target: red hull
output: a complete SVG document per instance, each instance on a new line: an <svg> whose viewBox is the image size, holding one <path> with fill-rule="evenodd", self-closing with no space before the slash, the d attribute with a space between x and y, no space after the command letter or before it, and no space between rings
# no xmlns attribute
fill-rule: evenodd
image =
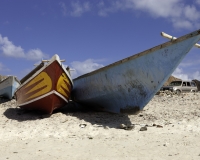
<svg viewBox="0 0 200 160"><path fill-rule="evenodd" d="M43 112L48 114L52 114L52 113L54 110L63 106L66 105L66 101L65 101L61 98L55 94L53 92L52 94L39 100L33 102L26 105L20 106L20 108L30 110L39 110Z"/></svg>
<svg viewBox="0 0 200 160"><path fill-rule="evenodd" d="M61 64L56 60L53 59L48 65L44 66L37 71L36 71L34 75L30 75L26 76L26 80L16 92L16 96L17 104L20 107L24 109L33 110L39 110L44 112L50 114L56 109L63 106L68 102L72 88L72 81L69 76L65 68L63 68Z"/></svg>

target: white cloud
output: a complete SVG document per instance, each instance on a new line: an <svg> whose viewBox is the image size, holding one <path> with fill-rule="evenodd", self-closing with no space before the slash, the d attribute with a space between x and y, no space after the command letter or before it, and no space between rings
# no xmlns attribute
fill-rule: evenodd
<svg viewBox="0 0 200 160"><path fill-rule="evenodd" d="M170 0L166 1L154 0L142 0L143 3L144 1L143 5L138 5L142 2L133 0L137 7L135 8L142 10L142 11L150 13L153 17L157 17L166 18L170 20L175 28L183 28L190 29L194 27L195 25L199 23L200 13L198 10L195 6L196 5L190 5L184 4L184 1L182 0Z"/></svg>
<svg viewBox="0 0 200 160"><path fill-rule="evenodd" d="M59 4L61 7L61 11L64 16L68 15L67 14L67 8L64 2L60 2Z"/></svg>
<svg viewBox="0 0 200 160"><path fill-rule="evenodd" d="M48 55L44 54L40 49L33 49L29 50L26 54L21 46L16 46L10 41L9 40L7 37L2 37L0 33L0 48L1 54L5 55L3 56L18 58L24 58L30 60L41 60L43 58L48 58Z"/></svg>
<svg viewBox="0 0 200 160"><path fill-rule="evenodd" d="M185 0L112 0L108 1L102 0L96 4L96 6L92 5L88 1L82 2L84 1L72 1L72 3L71 4L67 6L64 2L60 2L59 4L61 8L62 13L64 16L68 15L76 17L80 17L83 14L92 10L93 10L97 11L99 16L107 16L112 13L115 13L121 11L125 12L128 11L144 13L149 16L153 17L154 18L163 18L170 22L176 28L190 29L193 28L199 28L200 24L200 9L199 11L200 4L200 0L192 1L191 0L189 5ZM98 7L96 8L93 7Z"/></svg>
<svg viewBox="0 0 200 160"><path fill-rule="evenodd" d="M180 8L183 5L179 4L180 6L179 8L178 6L178 2L181 0L169 0L165 1L155 0L139 0L141 1L135 0L128 0L126 1L132 4L132 8L138 9L149 13L153 16L158 17L163 17L165 18L171 16L175 17L180 16L181 13Z"/></svg>
<svg viewBox="0 0 200 160"><path fill-rule="evenodd" d="M42 58L46 58L49 56L45 55L44 54L40 49L31 49L31 51L30 49L26 55L28 60L36 60L40 59L41 61Z"/></svg>
<svg viewBox="0 0 200 160"><path fill-rule="evenodd" d="M103 2L100 2L99 5L101 13L104 12L105 15L109 13L110 12L116 12L120 10L124 11L129 10L138 10L146 12L151 14L152 16L157 17L163 17L165 18L171 16L178 16L181 14L181 10L180 9L176 7L178 2L181 0L169 0L165 1L155 0L119 0L117 1L110 1L112 2L110 7L105 6Z"/></svg>
<svg viewBox="0 0 200 160"><path fill-rule="evenodd" d="M64 2L60 2L59 4L61 8L61 11L64 17L65 16L70 15L74 17L78 17L83 16L81 15L89 11L90 11L91 7L90 3L88 2L80 3L80 1L76 1L75 3L74 1L70 4L72 5L67 8L66 4Z"/></svg>
<svg viewBox="0 0 200 160"><path fill-rule="evenodd" d="M10 41L9 41L7 37L2 37L0 34L0 49L4 55L5 55L9 57L25 57L24 50L20 47L22 46L16 46Z"/></svg>
<svg viewBox="0 0 200 160"><path fill-rule="evenodd" d="M176 67L176 69L173 73L172 75L177 78L179 78L183 80L189 80L189 78L187 74L183 73L183 70L182 69L178 67L177 69Z"/></svg>
<svg viewBox="0 0 200 160"><path fill-rule="evenodd" d="M84 13L90 11L90 3L89 2L85 2L82 4L78 1L76 2L72 2L71 7L72 5L72 10L70 14L73 16L78 17L82 15Z"/></svg>
<svg viewBox="0 0 200 160"><path fill-rule="evenodd" d="M172 19L173 24L175 28L182 28L189 29L193 28L193 25L190 21L183 19L184 20L180 19Z"/></svg>
<svg viewBox="0 0 200 160"><path fill-rule="evenodd" d="M196 3L200 5L200 0L196 0Z"/></svg>
<svg viewBox="0 0 200 160"><path fill-rule="evenodd" d="M97 5L100 9L98 13L101 16L106 16L110 13L113 13L119 11L128 11L126 10L135 11L140 11L146 13L152 17L155 18L165 18L172 23L175 28L183 28L190 29L193 27L199 27L200 20L200 12L196 5L191 3L191 5L184 3L184 0L119 0L117 1L110 1L110 6L104 4L104 1L102 1ZM200 0L196 0L196 3L200 4Z"/></svg>
<svg viewBox="0 0 200 160"><path fill-rule="evenodd" d="M199 12L200 14L199 10L198 12L196 8L194 5L189 6L190 5L185 6L183 9L183 14L185 15L185 19L186 18L193 21L198 20L200 17Z"/></svg>
<svg viewBox="0 0 200 160"><path fill-rule="evenodd" d="M88 59L82 62L78 61L75 61L71 62L71 66L73 66L70 68L75 70L71 72L72 78L74 78L83 74L88 73L104 66L101 64L96 63L96 61L92 59Z"/></svg>
<svg viewBox="0 0 200 160"><path fill-rule="evenodd" d="M98 14L100 16L108 16L109 13L113 13L119 11L117 10L122 10L127 7L125 7L126 3L118 1L114 2L112 2L111 7L107 7L103 1L102 1L97 4L97 5L99 9Z"/></svg>
<svg viewBox="0 0 200 160"><path fill-rule="evenodd" d="M184 72L184 68L178 67L177 67L175 71L174 71L172 75L177 78L179 78L183 80L194 80L195 79L200 80L200 71L195 71L191 73L191 71L189 72L190 73Z"/></svg>

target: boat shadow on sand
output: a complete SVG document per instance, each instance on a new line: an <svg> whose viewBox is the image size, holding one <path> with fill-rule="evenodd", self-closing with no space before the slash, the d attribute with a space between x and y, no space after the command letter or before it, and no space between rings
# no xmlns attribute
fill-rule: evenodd
<svg viewBox="0 0 200 160"><path fill-rule="evenodd" d="M5 103L11 101L8 99L6 99L0 96L0 104Z"/></svg>
<svg viewBox="0 0 200 160"><path fill-rule="evenodd" d="M41 113L43 112L26 110L19 108L8 108L4 113L5 116L9 119L16 120L20 122L33 120L37 120L47 118L52 118L57 115L55 114L61 113L67 115L65 116L70 116L78 118L80 120L91 123L93 125L112 128L119 128L120 124L132 125L131 124L131 122L127 113L116 114L112 113L104 112L97 111L93 109L84 107L73 102L70 102L70 103L63 107L54 111L52 115ZM134 113L137 117L137 113Z"/></svg>
<svg viewBox="0 0 200 160"><path fill-rule="evenodd" d="M90 107L81 106L81 105L71 101L69 104L62 108L61 108L55 112L53 113L60 112L67 115L71 115L78 118L80 120L84 120L82 121L88 122L93 125L101 126L105 127L114 128L119 128L120 124L132 125L130 124L132 124L130 120L129 115L128 113L112 113L100 111L98 111ZM138 111L133 113L131 113L132 116L134 113L137 117Z"/></svg>
<svg viewBox="0 0 200 160"><path fill-rule="evenodd" d="M48 118L52 115L45 114L41 112L37 111L23 110L25 109L17 108L8 108L4 113L5 116L9 119L16 120L20 122L26 121L35 120L46 118Z"/></svg>

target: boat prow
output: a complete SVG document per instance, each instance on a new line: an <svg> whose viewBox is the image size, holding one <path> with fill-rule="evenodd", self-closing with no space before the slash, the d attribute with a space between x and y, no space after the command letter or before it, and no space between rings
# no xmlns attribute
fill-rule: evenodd
<svg viewBox="0 0 200 160"><path fill-rule="evenodd" d="M162 44L147 50L124 59L99 69L74 79L73 78L74 86L72 93L72 99L78 103L82 104L85 106L92 106L99 109L99 110L117 113L124 112L128 112L136 109L142 110L145 106L153 97L173 72L195 43L199 41L200 37L200 30L196 31L176 39Z"/></svg>
<svg viewBox="0 0 200 160"><path fill-rule="evenodd" d="M39 110L45 112L43 113L51 114L54 110L59 108L67 104L69 100L71 91L73 87L73 83L70 75L62 64L60 59L58 55L54 55L50 60L43 60L41 64L39 65L21 80L22 84L18 90L16 91L16 95L17 105L21 108L31 110Z"/></svg>

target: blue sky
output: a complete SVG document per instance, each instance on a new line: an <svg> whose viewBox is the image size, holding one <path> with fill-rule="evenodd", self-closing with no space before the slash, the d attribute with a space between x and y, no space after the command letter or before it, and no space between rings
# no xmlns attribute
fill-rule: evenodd
<svg viewBox="0 0 200 160"><path fill-rule="evenodd" d="M77 76L91 71L119 60L138 53L168 41L159 35L161 31L177 37L187 34L200 28L200 0L108 0L0 0L0 75L15 75L20 79L33 69L35 64L39 63L43 59L49 59L55 54L59 55L61 59L65 59L64 64L69 66L74 69L73 74L73 79ZM176 77L184 79L196 79L200 80L200 50L194 47L181 63L173 74Z"/></svg>

